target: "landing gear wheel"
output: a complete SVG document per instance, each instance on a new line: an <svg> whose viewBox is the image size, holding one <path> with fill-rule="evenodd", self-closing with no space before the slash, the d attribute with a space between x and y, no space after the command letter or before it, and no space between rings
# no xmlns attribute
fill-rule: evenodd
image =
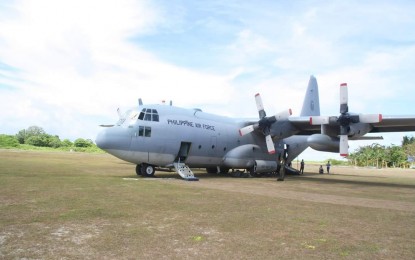
<svg viewBox="0 0 415 260"><path fill-rule="evenodd" d="M142 175L141 164L137 164L136 167L136 174L138 175Z"/></svg>
<svg viewBox="0 0 415 260"><path fill-rule="evenodd" d="M252 167L252 168L247 169L251 177L261 177L261 173L257 173L256 171L256 167Z"/></svg>
<svg viewBox="0 0 415 260"><path fill-rule="evenodd" d="M282 166L279 172L277 179L277 181L284 181L285 175L285 165L282 165Z"/></svg>
<svg viewBox="0 0 415 260"><path fill-rule="evenodd" d="M215 167L210 167L206 168L207 173L212 174L216 174L217 172L217 168Z"/></svg>
<svg viewBox="0 0 415 260"><path fill-rule="evenodd" d="M141 167L141 174L145 177L153 177L155 173L155 169L154 166L147 164L142 164Z"/></svg>

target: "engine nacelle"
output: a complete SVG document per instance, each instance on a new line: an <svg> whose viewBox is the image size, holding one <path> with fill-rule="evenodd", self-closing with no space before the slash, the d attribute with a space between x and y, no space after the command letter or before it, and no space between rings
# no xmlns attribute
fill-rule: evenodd
<svg viewBox="0 0 415 260"><path fill-rule="evenodd" d="M318 151L335 152L339 152L339 146L340 142L339 138L333 137L327 136L329 135L319 134L315 134L308 137L307 140L308 145L313 149Z"/></svg>
<svg viewBox="0 0 415 260"><path fill-rule="evenodd" d="M255 172L258 173L272 172L277 170L278 165L276 161L272 161L256 160L255 163Z"/></svg>

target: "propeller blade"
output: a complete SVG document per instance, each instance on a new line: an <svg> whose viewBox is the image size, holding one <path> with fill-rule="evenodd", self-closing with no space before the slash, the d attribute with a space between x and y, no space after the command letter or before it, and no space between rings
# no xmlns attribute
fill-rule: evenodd
<svg viewBox="0 0 415 260"><path fill-rule="evenodd" d="M259 115L260 119L264 118L266 115L263 104L262 99L259 93L258 92L255 96L255 100L256 102L257 108Z"/></svg>
<svg viewBox="0 0 415 260"><path fill-rule="evenodd" d="M274 116L277 121L279 120L283 120L288 118L288 117L292 115L292 110L290 109L283 111L275 115Z"/></svg>
<svg viewBox="0 0 415 260"><path fill-rule="evenodd" d="M347 83L343 83L341 84L340 85L340 113L343 114L348 112L348 90Z"/></svg>
<svg viewBox="0 0 415 260"><path fill-rule="evenodd" d="M275 154L275 149L273 141L271 137L271 135L267 135L265 139L266 139L266 142L269 155L270 154Z"/></svg>
<svg viewBox="0 0 415 260"><path fill-rule="evenodd" d="M340 156L347 157L348 155L348 136L346 135L341 135L340 138Z"/></svg>
<svg viewBox="0 0 415 260"><path fill-rule="evenodd" d="M251 125L244 127L239 130L240 136L243 136L254 131L255 129L254 125Z"/></svg>
<svg viewBox="0 0 415 260"><path fill-rule="evenodd" d="M310 117L310 125L324 125L329 124L329 118L331 117L325 116L312 116L314 117Z"/></svg>
<svg viewBox="0 0 415 260"><path fill-rule="evenodd" d="M378 123L382 121L382 114L362 114L360 115L359 116L359 121L362 123Z"/></svg>

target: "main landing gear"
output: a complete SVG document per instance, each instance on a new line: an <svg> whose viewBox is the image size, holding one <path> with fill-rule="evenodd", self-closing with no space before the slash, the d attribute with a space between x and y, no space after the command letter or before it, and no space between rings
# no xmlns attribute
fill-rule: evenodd
<svg viewBox="0 0 415 260"><path fill-rule="evenodd" d="M144 177L154 177L155 172L155 168L154 166L149 164L144 163L142 164L138 164L136 167L136 174L138 175L142 175Z"/></svg>

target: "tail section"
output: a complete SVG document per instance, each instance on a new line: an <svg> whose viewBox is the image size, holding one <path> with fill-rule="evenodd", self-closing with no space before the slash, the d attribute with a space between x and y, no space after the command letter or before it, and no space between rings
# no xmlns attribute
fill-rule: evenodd
<svg viewBox="0 0 415 260"><path fill-rule="evenodd" d="M316 78L312 75L311 74L304 100L303 105L300 116L319 116L320 114L319 97L318 86Z"/></svg>

